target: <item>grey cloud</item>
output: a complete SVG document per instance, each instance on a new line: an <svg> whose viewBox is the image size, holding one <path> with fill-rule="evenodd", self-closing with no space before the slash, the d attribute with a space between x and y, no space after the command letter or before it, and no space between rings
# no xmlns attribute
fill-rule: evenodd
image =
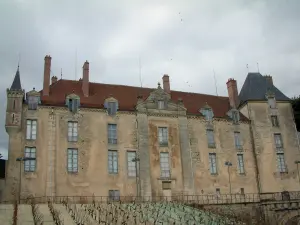
<svg viewBox="0 0 300 225"><path fill-rule="evenodd" d="M41 1L31 0L1 0L0 5L0 57L1 67L0 100L3 107L0 111L0 147L7 148L7 137L4 128L6 93L5 89L10 86L17 67L19 53L21 53L20 71L23 87L28 91L34 87L41 89L42 83L44 56L50 53L52 57L52 74L60 77L61 68L65 79L79 79L83 62L89 59L91 80L97 82L114 83L132 85L140 85L138 60L141 56L143 84L154 88L164 73L169 73L172 88L178 90L215 94L213 68L216 74L219 94L227 95L225 83L230 76L236 78L240 89L247 72L246 64L249 64L249 71L257 71L257 62L259 62L260 72L272 75L277 86L289 96L298 95L300 64L300 47L299 16L300 2L296 0L283 1L277 0L259 0L201 1L197 0L183 1L139 1L135 0L114 2L66 0ZM77 50L77 61L74 55Z"/></svg>

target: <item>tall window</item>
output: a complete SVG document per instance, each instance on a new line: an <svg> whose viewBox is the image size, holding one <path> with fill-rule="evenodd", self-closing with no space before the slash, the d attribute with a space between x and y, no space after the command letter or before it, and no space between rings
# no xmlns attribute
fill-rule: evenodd
<svg viewBox="0 0 300 225"><path fill-rule="evenodd" d="M77 173L78 171L78 149L68 149L67 155L68 153L67 160L67 169L69 173Z"/></svg>
<svg viewBox="0 0 300 225"><path fill-rule="evenodd" d="M206 120L208 121L212 121L213 117L213 113L212 109L208 108L207 108L203 110L203 114L204 114Z"/></svg>
<svg viewBox="0 0 300 225"><path fill-rule="evenodd" d="M239 174L245 174L244 161L243 154L237 154L238 164L238 170Z"/></svg>
<svg viewBox="0 0 300 225"><path fill-rule="evenodd" d="M208 147L211 148L215 148L215 145L214 132L213 130L207 130Z"/></svg>
<svg viewBox="0 0 300 225"><path fill-rule="evenodd" d="M107 110L108 114L113 116L114 114L115 116L118 108L118 106L117 102L107 102Z"/></svg>
<svg viewBox="0 0 300 225"><path fill-rule="evenodd" d="M213 174L217 174L217 170L216 157L216 153L209 153L209 160L210 168L210 172L213 176Z"/></svg>
<svg viewBox="0 0 300 225"><path fill-rule="evenodd" d="M274 138L276 150L276 152L283 152L283 147L282 138L281 134L274 134Z"/></svg>
<svg viewBox="0 0 300 225"><path fill-rule="evenodd" d="M27 99L28 105L28 109L31 110L36 110L38 106L39 101L39 97L37 96L28 96L28 101Z"/></svg>
<svg viewBox="0 0 300 225"><path fill-rule="evenodd" d="M159 145L162 146L168 146L168 128L166 127L159 127L158 129Z"/></svg>
<svg viewBox="0 0 300 225"><path fill-rule="evenodd" d="M37 125L37 121L35 120L29 120L28 118L27 122L26 133L26 139L29 140L36 140Z"/></svg>
<svg viewBox="0 0 300 225"><path fill-rule="evenodd" d="M241 139L240 132L234 132L234 136L235 148L240 150L241 149L242 149Z"/></svg>
<svg viewBox="0 0 300 225"><path fill-rule="evenodd" d="M272 115L274 116L271 116L271 120L273 128L274 127L278 127L279 125L278 121L278 117L276 115Z"/></svg>
<svg viewBox="0 0 300 225"><path fill-rule="evenodd" d="M240 119L239 112L238 110L233 110L232 112L232 116L233 122L234 124L238 124Z"/></svg>
<svg viewBox="0 0 300 225"><path fill-rule="evenodd" d="M114 150L109 150L108 153L108 170L110 174L117 174L118 172L118 152Z"/></svg>
<svg viewBox="0 0 300 225"><path fill-rule="evenodd" d="M169 153L165 152L161 152L160 155L160 161L161 173L161 177L164 178L170 178L170 172L169 157Z"/></svg>
<svg viewBox="0 0 300 225"><path fill-rule="evenodd" d="M117 144L117 125L115 124L108 124L108 143L111 144Z"/></svg>
<svg viewBox="0 0 300 225"><path fill-rule="evenodd" d="M24 171L27 172L34 172L36 169L36 148L34 147L25 147L25 158L32 158L29 160L24 161Z"/></svg>
<svg viewBox="0 0 300 225"><path fill-rule="evenodd" d="M112 201L119 201L120 199L120 191L118 190L109 190L109 200Z"/></svg>
<svg viewBox="0 0 300 225"><path fill-rule="evenodd" d="M67 98L67 102L66 104L68 107L69 111L74 112L72 113L76 113L78 111L80 104L80 99L78 98Z"/></svg>
<svg viewBox="0 0 300 225"><path fill-rule="evenodd" d="M136 159L136 152L130 151L128 151L127 154L127 160L128 172L128 176L133 177L137 176L136 175L137 162L133 160Z"/></svg>
<svg viewBox="0 0 300 225"><path fill-rule="evenodd" d="M287 171L286 164L285 165L285 160L284 153L278 153L276 154L277 158L277 164L278 172L281 172L282 173Z"/></svg>
<svg viewBox="0 0 300 225"><path fill-rule="evenodd" d="M68 124L68 141L71 142L76 142L78 139L78 124L77 122L69 121Z"/></svg>

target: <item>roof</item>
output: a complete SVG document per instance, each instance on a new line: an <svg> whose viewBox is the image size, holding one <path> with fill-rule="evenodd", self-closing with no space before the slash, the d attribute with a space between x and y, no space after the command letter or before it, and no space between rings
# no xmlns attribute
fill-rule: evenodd
<svg viewBox="0 0 300 225"><path fill-rule="evenodd" d="M104 102L106 98L113 97L117 99L119 104L119 109L123 111L134 111L139 95L142 95L144 100L149 96L151 92L156 89L150 88L145 88L121 85L117 85L98 83L89 83L89 97L84 97L82 90L82 81L64 80L62 79L50 85L50 92L49 96L41 96L42 105L65 106L66 96L72 93L77 94L80 98L80 105L89 108L104 108ZM207 103L213 110L215 117L227 117L227 113L230 109L230 106L228 97L217 96L195 93L175 91L171 91L171 99L176 103L180 97L183 101L183 105L187 108L187 114L200 114L199 110Z"/></svg>
<svg viewBox="0 0 300 225"><path fill-rule="evenodd" d="M248 74L241 90L239 96L240 104L242 104L246 102L246 101L255 100L266 100L266 95L267 91L270 91L275 94L275 99L278 101L290 101L290 99L286 96L270 82L267 80L268 78L264 76L259 73L248 73Z"/></svg>
<svg viewBox="0 0 300 225"><path fill-rule="evenodd" d="M12 84L10 90L22 90L20 78L19 65L16 73Z"/></svg>

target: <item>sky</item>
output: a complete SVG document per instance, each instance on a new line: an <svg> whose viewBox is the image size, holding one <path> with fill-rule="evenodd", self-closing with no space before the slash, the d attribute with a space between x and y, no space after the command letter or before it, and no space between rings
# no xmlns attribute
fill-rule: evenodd
<svg viewBox="0 0 300 225"><path fill-rule="evenodd" d="M19 61L22 86L27 93L34 87L39 90L42 88L44 59L45 55L50 54L52 58L52 75L66 79L79 79L82 75L82 66L85 60L90 61L90 81L97 82L130 85L135 86L156 87L164 74L170 75L171 89L176 90L201 93L227 95L226 81L230 78L236 78L240 91L248 71L271 75L275 85L289 97L298 96L300 83L299 75L300 71L300 0L294 0L155 0L151 1L139 0L97 1L61 0L42 1L38 0L0 0L0 77L0 102L4 105L0 109L0 152L7 158L8 137L5 131L6 88L11 86Z"/></svg>

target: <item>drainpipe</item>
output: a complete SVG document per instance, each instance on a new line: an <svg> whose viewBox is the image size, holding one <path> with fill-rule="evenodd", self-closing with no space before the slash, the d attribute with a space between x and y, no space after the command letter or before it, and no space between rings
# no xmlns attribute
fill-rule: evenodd
<svg viewBox="0 0 300 225"><path fill-rule="evenodd" d="M257 157L256 158L255 143L254 136L253 132L252 125L254 126L253 120L251 118L251 112L249 108L249 106L247 103L248 116L249 114L250 122L250 131L252 146L252 150L255 163L256 171L256 175L257 185L259 197L260 199L261 189L260 177L259 173Z"/></svg>

